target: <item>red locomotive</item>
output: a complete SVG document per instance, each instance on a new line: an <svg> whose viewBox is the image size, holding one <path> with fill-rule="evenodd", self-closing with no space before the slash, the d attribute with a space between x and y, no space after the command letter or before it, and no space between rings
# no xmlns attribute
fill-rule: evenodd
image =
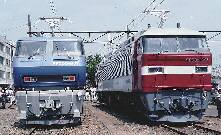
<svg viewBox="0 0 221 135"><path fill-rule="evenodd" d="M98 98L100 102L108 103L108 105L123 106L135 106L137 110L141 111L152 121L186 122L194 122L200 120L207 107L210 98L211 84L211 74L212 56L206 42L206 38L205 34L195 31L179 28L175 28L171 29L167 28L149 28L148 30L140 32L127 40L118 47L118 49L107 55L104 59L98 66L97 74L98 90Z"/></svg>

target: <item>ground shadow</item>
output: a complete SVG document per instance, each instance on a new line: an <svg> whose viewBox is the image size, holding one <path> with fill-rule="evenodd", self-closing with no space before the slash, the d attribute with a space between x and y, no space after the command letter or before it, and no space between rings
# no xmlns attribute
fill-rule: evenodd
<svg viewBox="0 0 221 135"><path fill-rule="evenodd" d="M157 123L148 121L148 119L141 113L137 112L133 109L129 108L127 108L117 107L119 108L107 106L106 104L92 104L92 106L101 110L109 114L110 115L115 117L120 120L124 122L131 123L133 123L142 125L155 126L160 124Z"/></svg>
<svg viewBox="0 0 221 135"><path fill-rule="evenodd" d="M205 122L189 122L181 123L163 122L155 122L148 120L148 119L144 114L137 112L133 109L123 108L116 108L105 105L107 104L102 104L96 103L98 104L92 104L92 106L97 108L111 115L124 122L131 123L133 123L141 125L146 125L152 127L158 126L162 125L162 124L171 126L176 127L182 127L193 126L195 124L201 124Z"/></svg>
<svg viewBox="0 0 221 135"><path fill-rule="evenodd" d="M67 124L59 125L53 124L55 125L39 125L31 124L29 125L27 124L23 121L19 120L18 122L15 122L13 126L17 128L23 129L24 130L28 130L33 128L37 128L39 130L46 130L59 129L68 128L72 128L81 126L81 123Z"/></svg>

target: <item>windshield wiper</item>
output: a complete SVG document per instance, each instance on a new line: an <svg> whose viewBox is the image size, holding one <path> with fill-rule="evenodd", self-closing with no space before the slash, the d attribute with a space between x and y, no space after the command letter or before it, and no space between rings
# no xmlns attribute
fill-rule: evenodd
<svg viewBox="0 0 221 135"><path fill-rule="evenodd" d="M33 55L32 55L27 58L29 59L33 58Z"/></svg>
<svg viewBox="0 0 221 135"><path fill-rule="evenodd" d="M194 49L185 49L185 51L197 51Z"/></svg>
<svg viewBox="0 0 221 135"><path fill-rule="evenodd" d="M162 52L164 53L165 52L169 52L169 50L163 50Z"/></svg>
<svg viewBox="0 0 221 135"><path fill-rule="evenodd" d="M37 53L33 53L33 55L29 56L28 59L30 59L34 57L35 56L40 55L40 54L36 52Z"/></svg>

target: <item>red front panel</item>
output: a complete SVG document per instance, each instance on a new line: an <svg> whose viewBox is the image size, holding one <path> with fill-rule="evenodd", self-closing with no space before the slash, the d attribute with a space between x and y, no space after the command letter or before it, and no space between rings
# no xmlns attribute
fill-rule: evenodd
<svg viewBox="0 0 221 135"><path fill-rule="evenodd" d="M170 74L165 74L161 75L148 75L142 76L142 88L143 92L154 92L158 90L165 89L193 89L208 90L206 91L211 90L211 75L207 74L195 74L191 75L187 74L180 75Z"/></svg>
<svg viewBox="0 0 221 135"><path fill-rule="evenodd" d="M212 87L211 82L211 74L210 70L206 73L195 73L195 67L198 66L204 66L210 68L211 68L212 62L212 58L211 53L193 53L181 54L178 53L174 54L143 54L140 59L137 59L138 66L137 70L138 76L138 87L134 87L134 90L140 90L144 92L155 92L159 90L166 89L194 89L205 90L209 91ZM158 67L159 66L165 67L168 71L166 71L163 73L141 73L143 69L141 68L146 67L154 67L154 66ZM178 71L180 66L184 69L187 67L187 71L184 70L180 72L176 74L176 70L168 70L169 69L171 68L172 66L172 69L175 67ZM194 70L188 70L191 66Z"/></svg>
<svg viewBox="0 0 221 135"><path fill-rule="evenodd" d="M212 64L212 57L210 53L203 54L201 53L194 54L190 53L191 54L143 54L142 65L145 66L208 66Z"/></svg>

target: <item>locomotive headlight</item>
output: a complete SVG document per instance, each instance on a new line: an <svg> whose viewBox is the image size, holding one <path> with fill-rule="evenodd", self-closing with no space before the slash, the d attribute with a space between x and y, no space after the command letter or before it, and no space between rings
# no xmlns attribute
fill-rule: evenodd
<svg viewBox="0 0 221 135"><path fill-rule="evenodd" d="M70 82L75 81L76 81L76 77L74 75L71 75L67 76L63 76L63 81L69 82L72 81Z"/></svg>
<svg viewBox="0 0 221 135"><path fill-rule="evenodd" d="M208 71L208 67L206 66L202 67L195 67L195 72L198 73L207 73Z"/></svg>
<svg viewBox="0 0 221 135"><path fill-rule="evenodd" d="M164 73L164 68L162 67L149 67L148 70L149 73Z"/></svg>
<svg viewBox="0 0 221 135"><path fill-rule="evenodd" d="M30 77L26 76L23 78L25 83L32 82L37 82L37 77Z"/></svg>

